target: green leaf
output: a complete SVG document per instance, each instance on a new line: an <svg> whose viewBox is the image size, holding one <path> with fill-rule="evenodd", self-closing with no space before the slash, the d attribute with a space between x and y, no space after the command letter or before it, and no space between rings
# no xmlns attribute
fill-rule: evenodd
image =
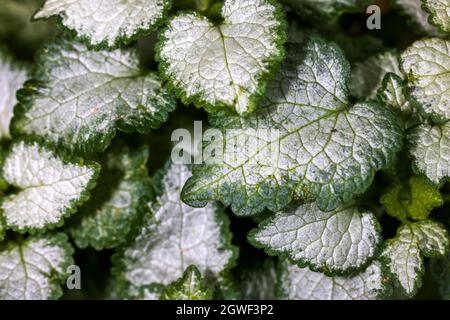
<svg viewBox="0 0 450 320"><path fill-rule="evenodd" d="M345 277L339 276L329 277L321 273L312 271L307 268L300 268L295 265L285 263L283 267L283 271L281 275L280 288L282 296L290 300L374 300L382 298L385 294L387 290L386 285L386 278L383 272L381 262L375 261L370 265L361 273L356 275Z"/></svg>
<svg viewBox="0 0 450 320"><path fill-rule="evenodd" d="M46 0L40 9L34 14L33 19L44 19L59 15L62 24L67 28L77 33L79 37L83 39L93 47L98 48L107 46L111 48L128 43L142 35L156 29L164 20L171 5L171 0L147 0L135 1L111 0L105 2L101 0Z"/></svg>
<svg viewBox="0 0 450 320"><path fill-rule="evenodd" d="M355 12L359 11L364 12L367 7L371 4L371 0L338 0L340 1L332 0L282 0L303 18L314 23L322 25L324 24L336 22L340 15L347 12Z"/></svg>
<svg viewBox="0 0 450 320"><path fill-rule="evenodd" d="M123 248L119 255L115 257L115 273L119 282L120 290L124 296L135 296L144 290L146 291L144 297L158 297L162 286L166 286L181 277L186 268L190 265L195 265L207 279L211 286L223 272L233 264L236 254L236 250L230 243L231 237L226 216L218 206L211 204L204 208L198 209L190 207L180 201L180 191L184 183L191 173L187 166L168 163L164 170L158 172L155 178L155 184L160 192L155 202L150 205L152 215L147 215L137 237Z"/></svg>
<svg viewBox="0 0 450 320"><path fill-rule="evenodd" d="M411 177L406 185L404 185L399 182L395 183L382 197L380 201L387 210L388 214L403 221L409 218L413 220L426 220L433 209L442 205L443 201L442 197L438 189L423 178L417 177Z"/></svg>
<svg viewBox="0 0 450 320"><path fill-rule="evenodd" d="M63 217L76 212L76 207L89 198L89 190L93 188L98 175L99 167L97 163L83 163L60 158L50 151L35 143L29 144L22 141L13 145L11 151L5 158L2 169L2 175L9 184L17 188L17 192L2 199L0 211L6 221L7 227L20 232L30 231L34 232L62 225Z"/></svg>
<svg viewBox="0 0 450 320"><path fill-rule="evenodd" d="M411 95L422 109L423 113L428 116L437 121L443 121L450 120L450 41L434 38L422 40L417 41L404 52L401 56L401 64L408 77L408 83L411 91Z"/></svg>
<svg viewBox="0 0 450 320"><path fill-rule="evenodd" d="M175 100L166 92L155 73L144 74L140 68L137 54L134 50L90 51L82 44L60 40L41 51L36 64L37 68L33 75L33 81L27 82L23 90L19 91L19 101L12 124L13 134L30 136L54 144L60 144L73 151L87 152L104 150L109 144L117 129L129 132L134 130L144 132L151 128L157 128L168 119L168 113L175 109Z"/></svg>
<svg viewBox="0 0 450 320"><path fill-rule="evenodd" d="M384 78L381 86L378 91L378 99L384 104L392 108L400 119L402 120L402 126L405 130L415 126L424 121L416 107L414 107L406 90L406 83L401 77L396 74L391 73L387 73Z"/></svg>
<svg viewBox="0 0 450 320"><path fill-rule="evenodd" d="M422 0L391 0L392 4L397 8L408 18L411 25L413 29L417 32L422 34L434 36L441 35L441 32L435 27L429 23L429 15L426 11L422 9Z"/></svg>
<svg viewBox="0 0 450 320"><path fill-rule="evenodd" d="M414 170L426 176L429 180L438 185L443 184L445 180L448 180L450 176L450 122L440 125L432 125L424 124L415 128L408 134L409 146L409 151L414 160Z"/></svg>
<svg viewBox="0 0 450 320"><path fill-rule="evenodd" d="M38 300L57 299L63 294L60 286L68 275L67 270L68 266L73 265L73 250L65 234L60 233L58 234L51 234L29 237L24 240L14 241L10 241L2 245L0 249L0 300Z"/></svg>
<svg viewBox="0 0 450 320"><path fill-rule="evenodd" d="M285 24L281 9L274 0L225 0L221 13L224 20L221 24L215 25L204 17L194 13L183 14L176 16L169 22L168 26L160 35L157 55L157 59L160 63L160 69L165 79L169 81L177 94L185 104L194 103L199 107L205 107L208 112L213 112L220 108L234 109L240 114L250 113L256 108L259 98L264 95L266 83L271 74L277 70L279 62L284 58Z"/></svg>
<svg viewBox="0 0 450 320"><path fill-rule="evenodd" d="M389 269L400 286L409 297L413 297L421 286L425 266L422 255L431 257L444 255L448 249L449 243L449 238L446 230L439 224L430 220L407 224L400 227L395 238L387 241L385 249L381 255L387 260Z"/></svg>
<svg viewBox="0 0 450 320"><path fill-rule="evenodd" d="M260 224L259 228L250 233L249 240L257 246L266 249L267 253L286 255L295 263L302 267L308 266L313 270L322 272L331 276L338 274L347 274L353 271L362 269L377 252L378 246L381 241L380 226L375 216L369 212L361 212L354 206L346 206L327 212L322 211L313 203L301 205L297 208L286 212L279 212L272 218Z"/></svg>
<svg viewBox="0 0 450 320"><path fill-rule="evenodd" d="M399 67L398 54L394 51L387 51L362 60L354 64L349 84L349 88L352 95L357 98L363 100L375 99L378 88L381 86L383 79L387 73L401 74Z"/></svg>
<svg viewBox="0 0 450 320"><path fill-rule="evenodd" d="M430 13L430 17L429 21L434 25L441 29L442 31L446 32L450 32L450 4L448 0L422 0L423 5L425 10Z"/></svg>
<svg viewBox="0 0 450 320"><path fill-rule="evenodd" d="M208 288L202 283L203 279L199 270L193 265L192 265L187 268L183 274L182 278L168 285L164 290L161 295L160 300L212 300L212 295Z"/></svg>
<svg viewBox="0 0 450 320"><path fill-rule="evenodd" d="M334 45L313 37L299 55L297 46L291 47L288 57L276 79L268 85L268 93L259 111L246 118L242 118L224 113L211 118L212 124L223 131L222 139L217 139L206 146L204 154L213 148L223 153L223 157L194 168L194 174L184 186L182 197L188 204L197 207L204 206L210 199L218 200L227 205L238 215L251 215L263 211L265 207L272 211L278 211L285 207L294 197L316 201L319 208L324 211L330 211L367 190L373 180L374 172L390 164L401 145L401 132L392 113L377 103L358 103L352 106L348 100L347 82L350 68L341 51Z"/></svg>
<svg viewBox="0 0 450 320"><path fill-rule="evenodd" d="M136 149L132 149L119 143L103 157L103 170L97 182L97 186L92 192L91 199L84 205L79 210L68 230L78 247L83 248L91 246L97 250L113 248L125 242L137 227L147 203L151 199L152 189L147 173L146 165L148 157L148 148L144 146Z"/></svg>
<svg viewBox="0 0 450 320"><path fill-rule="evenodd" d="M27 68L23 65L15 61L7 54L0 49L0 139L9 139L10 137L9 125L13 115L13 108L17 102L16 97L16 92L23 84L27 78Z"/></svg>

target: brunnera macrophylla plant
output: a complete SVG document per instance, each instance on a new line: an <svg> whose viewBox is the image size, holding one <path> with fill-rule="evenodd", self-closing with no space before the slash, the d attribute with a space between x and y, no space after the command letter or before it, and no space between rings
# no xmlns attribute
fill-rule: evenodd
<svg viewBox="0 0 450 320"><path fill-rule="evenodd" d="M359 35L345 28L363 17L371 1L359 0L222 0L158 0L120 1L70 0L22 1L14 6L7 0L0 6L0 299L49 299L82 297L88 299L383 299L423 297L422 287L449 300L450 258L449 213L450 187L450 2L442 0L394 0L383 3L401 25L399 35L386 41L386 29L373 34L363 26ZM20 19L46 25L35 36L11 34L1 24ZM73 265L80 267L83 286L75 295L67 284ZM58 26L44 22L55 16ZM431 283L424 276L426 271L435 279Z"/></svg>

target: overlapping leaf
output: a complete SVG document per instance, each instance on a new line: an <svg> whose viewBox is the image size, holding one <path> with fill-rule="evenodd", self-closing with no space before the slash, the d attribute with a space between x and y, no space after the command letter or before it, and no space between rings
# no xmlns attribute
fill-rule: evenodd
<svg viewBox="0 0 450 320"><path fill-rule="evenodd" d="M46 0L42 6L35 14L33 19L39 19L49 18L53 16L60 16L63 25L67 28L76 32L78 36L88 41L89 44L97 48L105 46L111 47L115 47L122 43L128 43L142 33L146 33L156 28L163 21L170 6L172 0L142 0L134 1L112 0L105 1L99 0Z"/></svg>
<svg viewBox="0 0 450 320"><path fill-rule="evenodd" d="M450 4L448 0L422 0L424 7L430 14L430 22L445 32L450 32Z"/></svg>
<svg viewBox="0 0 450 320"><path fill-rule="evenodd" d="M41 230L62 224L63 217L74 212L77 206L85 201L89 196L88 192L94 186L99 169L96 163L85 164L65 161L46 149L41 147L35 143L31 144L20 142L13 145L12 149L5 159L2 168L2 175L9 184L17 188L17 192L2 199L0 211L4 218L8 227L20 232Z"/></svg>
<svg viewBox="0 0 450 320"><path fill-rule="evenodd" d="M383 53L382 53L363 60L354 64L351 77L349 84L349 88L352 95L359 99L363 100L367 99L368 100L376 97L377 91L387 73L391 73L401 75L397 53L393 51L388 51Z"/></svg>
<svg viewBox="0 0 450 320"><path fill-rule="evenodd" d="M291 300L373 300L382 298L387 291L386 284L386 277L383 272L381 263L377 261L369 265L365 271L357 275L346 277L329 277L321 273L312 271L307 268L299 268L298 266L285 263L280 285L281 292L284 297Z"/></svg>
<svg viewBox="0 0 450 320"><path fill-rule="evenodd" d="M115 258L116 262L116 274L123 287L122 291L125 296L138 296L142 298L159 296L161 288L180 278L185 270L190 265L195 265L201 273L213 281L217 281L217 277L231 264L235 256L235 250L230 244L230 237L226 218L216 205L210 204L206 208L198 209L192 208L181 202L180 193L182 186L191 173L185 165L178 165L169 163L164 170L158 173L155 182L160 189L160 194L155 203L151 205L151 211L154 216L148 216L136 238L124 248L123 252ZM141 294L143 289L146 294Z"/></svg>
<svg viewBox="0 0 450 320"><path fill-rule="evenodd" d="M443 255L448 251L449 239L447 232L442 226L437 223L429 220L403 225L398 231L397 236L393 239L387 241L386 247L382 255L387 258L390 271L395 277L400 286L408 296L413 296L421 286L425 265L424 267L423 255L430 257Z"/></svg>
<svg viewBox="0 0 450 320"><path fill-rule="evenodd" d="M313 269L329 275L348 273L355 270L363 268L367 263L377 252L377 248L381 241L380 228L375 216L369 212L359 212L357 208L352 206L345 206L329 212L324 212L319 209L316 203L302 205L290 211L277 213L274 217L264 222L254 231L250 235L250 240L258 246L265 248L268 253L283 254L301 266L309 266Z"/></svg>
<svg viewBox="0 0 450 320"><path fill-rule="evenodd" d="M71 150L87 152L104 150L109 144L117 129L128 131L136 130L141 132L158 127L167 120L168 114L175 109L175 101L165 90L155 73L145 73L140 69L137 53L131 50L99 51L89 51L83 44L61 40L42 51L37 62L37 69L33 75L34 81L28 82L20 93L20 104L17 109L13 121L13 130L16 135L25 135L44 140L48 143L59 144Z"/></svg>
<svg viewBox="0 0 450 320"><path fill-rule="evenodd" d="M93 190L91 199L81 208L70 226L69 231L77 246L81 248L91 246L98 250L115 247L125 242L136 228L141 218L147 202L151 199L152 191L147 173L146 164L148 157L148 150L146 146L136 149L126 147L119 143L104 156L104 164L103 171L98 180L97 187Z"/></svg>
<svg viewBox="0 0 450 320"><path fill-rule="evenodd" d="M48 234L46 235L31 237L21 241L10 241L3 244L0 248L0 300L40 300L55 299L60 297L62 293L60 286L67 276L67 267L73 264L73 260L72 256L73 250L65 234Z"/></svg>
<svg viewBox="0 0 450 320"><path fill-rule="evenodd" d="M411 103L409 95L407 92L406 87L405 80L398 75L393 73L387 73L384 78L381 86L378 90L378 99L383 103L393 109L396 114L402 121L402 127L406 130L424 121L418 109Z"/></svg>
<svg viewBox="0 0 450 320"><path fill-rule="evenodd" d="M417 41L411 46L401 55L401 62L403 70L406 72L409 82L409 86L411 90L411 95L416 101L422 109L425 114L433 118L433 120L444 121L450 120L450 41L437 38L431 38Z"/></svg>
<svg viewBox="0 0 450 320"><path fill-rule="evenodd" d="M409 151L414 159L414 168L420 173L426 176L431 181L436 184L441 184L450 177L450 122L439 125L433 125L423 124L415 128L408 134L409 146Z"/></svg>
<svg viewBox="0 0 450 320"><path fill-rule="evenodd" d="M207 110L212 112L221 107L234 109L241 114L248 113L254 110L260 97L264 94L267 79L273 71L277 69L279 61L283 58L283 44L285 40L284 19L277 3L272 0L225 0L221 13L224 20L221 24L215 25L207 19L196 14L184 14L174 17L169 23L168 27L161 35L158 54L161 72L186 104L193 102L198 106L204 106Z"/></svg>
<svg viewBox="0 0 450 320"><path fill-rule="evenodd" d="M183 200L195 207L204 206L210 199L219 200L230 207L237 215L250 215L260 212L266 207L273 211L278 211L287 205L294 196L308 200L316 200L319 208L325 211L333 210L342 203L350 200L357 194L363 193L370 186L375 171L390 164L401 143L401 132L392 113L377 103L358 103L351 106L346 85L349 75L349 66L342 53L337 47L317 38L312 38L299 55L297 47L293 47L276 79L269 84L266 97L259 111L246 118L242 118L224 113L216 115L211 119L214 126L222 129L222 134L205 147L204 154L209 154L214 148L219 155L194 168L194 176L188 180L183 190Z"/></svg>

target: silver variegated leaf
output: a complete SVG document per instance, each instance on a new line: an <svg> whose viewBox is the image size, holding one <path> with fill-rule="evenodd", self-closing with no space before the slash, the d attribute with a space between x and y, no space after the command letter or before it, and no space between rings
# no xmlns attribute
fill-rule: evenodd
<svg viewBox="0 0 450 320"><path fill-rule="evenodd" d="M42 230L62 224L63 217L74 212L77 206L89 198L89 190L94 186L99 169L96 163L81 164L64 160L48 150L35 143L31 144L20 142L13 145L11 150L4 160L2 174L6 182L18 189L16 193L4 197L1 202L0 212L4 217L7 227L21 232Z"/></svg>
<svg viewBox="0 0 450 320"><path fill-rule="evenodd" d="M148 292L158 291L161 286L165 286L181 277L186 268L190 265L195 265L203 275L216 278L233 262L235 255L235 249L229 244L230 238L226 217L216 205L211 204L204 208L198 209L190 207L182 202L180 198L180 191L184 183L191 173L187 166L168 163L165 169L157 174L155 183L160 192L155 202L150 205L152 215L148 215L136 238L124 248L122 253L116 257L116 274L123 283L125 297L145 287L149 288Z"/></svg>
<svg viewBox="0 0 450 320"><path fill-rule="evenodd" d="M344 274L364 267L367 263L377 252L377 248L381 241L380 226L375 216L369 212L360 212L356 207L346 206L327 212L322 211L313 203L301 205L297 208L286 212L277 213L274 217L264 222L250 234L250 240L260 247L266 249L268 253L287 255L291 260L302 266L308 266L313 269L329 275Z"/></svg>
<svg viewBox="0 0 450 320"><path fill-rule="evenodd" d="M55 299L62 295L62 291L60 286L68 275L67 268L74 263L72 256L73 250L65 234L48 234L46 235L31 237L21 241L10 241L3 244L0 248L0 300L40 300Z"/></svg>
<svg viewBox="0 0 450 320"><path fill-rule="evenodd" d="M423 255L430 256L435 256L444 255L448 249L449 241L447 232L441 225L429 220L407 224L400 227L395 238L387 241L386 246L382 254L387 260L389 269L401 287L408 296L414 296L421 286L425 265L424 267Z"/></svg>
<svg viewBox="0 0 450 320"><path fill-rule="evenodd" d="M408 83L411 90L411 95L420 106L425 114L431 117L435 120L442 121L450 120L450 41L437 38L431 38L417 41L405 51L401 56L402 69L406 72L408 79Z"/></svg>
<svg viewBox="0 0 450 320"><path fill-rule="evenodd" d="M430 19L429 19L432 24L436 26L440 29L445 32L450 32L450 2L447 0L422 0L424 7L430 14Z"/></svg>
<svg viewBox="0 0 450 320"><path fill-rule="evenodd" d="M32 76L34 81L27 83L21 93L20 105L13 120L13 130L18 135L24 135L55 144L60 144L71 150L87 152L104 150L109 144L117 129L143 132L149 129L158 127L167 120L169 112L174 111L176 101L166 92L155 73L145 74L140 68L137 54L134 50L89 51L85 45L75 42L60 40L45 49L38 58L37 69Z"/></svg>
<svg viewBox="0 0 450 320"><path fill-rule="evenodd" d="M374 300L382 298L386 291L385 282L386 284L386 277L383 273L381 263L377 261L369 265L366 270L359 274L346 277L339 276L329 277L322 273L312 271L308 268L300 268L295 265L285 263L284 269L282 273L280 286L284 297L291 300Z"/></svg>
<svg viewBox="0 0 450 320"><path fill-rule="evenodd" d="M115 0L46 0L42 6L34 15L33 19L43 19L55 16L59 16L64 26L69 29L77 32L78 36L88 41L92 46L99 47L105 46L114 47L122 43L127 43L136 38L139 34L148 32L158 27L165 17L172 0L135 0L131 1Z"/></svg>
<svg viewBox="0 0 450 320"><path fill-rule="evenodd" d="M176 16L169 21L167 29L161 34L158 56L162 73L185 103L193 102L198 106L203 106L209 111L214 111L219 107L232 108L241 114L248 113L254 110L260 97L264 94L267 78L277 67L283 56L283 44L285 40L284 21L281 11L276 2L271 0L225 0L221 12L224 21L219 25L215 25L207 19L196 14L184 14Z"/></svg>
<svg viewBox="0 0 450 320"><path fill-rule="evenodd" d="M224 113L210 118L213 125L223 133L205 147L204 154L209 155L214 148L219 155L207 159L203 165L194 167L194 176L187 181L182 194L183 200L195 207L203 206L211 199L218 200L227 205L238 215L250 215L260 212L266 207L272 211L279 211L289 203L294 196L308 200L316 200L320 210L329 211L350 200L356 195L364 192L372 182L374 172L390 164L401 143L401 131L391 111L376 103L358 103L352 106L349 101L346 83L349 77L350 68L341 51L334 45L314 37L299 54L297 47L290 47L288 58L275 80L268 85L268 91L260 110L246 119Z"/></svg>
<svg viewBox="0 0 450 320"><path fill-rule="evenodd" d="M425 176L434 183L439 185L450 178L450 122L439 125L433 125L423 124L413 129L408 135L409 147L409 151L414 160L414 166L417 171Z"/></svg>

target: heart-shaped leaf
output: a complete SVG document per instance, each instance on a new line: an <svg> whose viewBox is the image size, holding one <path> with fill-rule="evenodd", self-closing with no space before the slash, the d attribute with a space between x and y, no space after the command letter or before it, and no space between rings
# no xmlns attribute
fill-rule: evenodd
<svg viewBox="0 0 450 320"><path fill-rule="evenodd" d="M277 3L272 0L225 0L221 13L224 20L221 24L216 25L204 18L196 14L183 14L175 17L170 21L166 30L162 32L157 57L160 62L160 69L165 78L171 83L178 95L186 104L193 102L198 106L204 106L207 110L212 112L219 107L233 108L240 114L248 113L254 110L260 97L264 94L267 78L277 69L278 65L284 54L283 45L286 37L284 19Z"/></svg>
<svg viewBox="0 0 450 320"><path fill-rule="evenodd" d="M214 126L222 130L222 135L205 146L204 154L207 159L211 150L216 150L217 157L194 168L194 176L187 181L182 194L183 200L195 207L204 206L210 199L218 200L227 205L238 215L252 215L266 208L272 211L279 211L291 201L294 196L308 200L316 200L319 208L324 211L329 211L350 200L356 195L364 192L371 184L375 171L390 164L401 145L401 131L392 113L377 103L358 103L352 106L348 99L347 82L350 68L341 51L334 45L314 37L299 54L297 46L290 48L288 58L275 80L268 85L268 91L259 111L247 118L243 118L225 113L216 115L210 119Z"/></svg>

